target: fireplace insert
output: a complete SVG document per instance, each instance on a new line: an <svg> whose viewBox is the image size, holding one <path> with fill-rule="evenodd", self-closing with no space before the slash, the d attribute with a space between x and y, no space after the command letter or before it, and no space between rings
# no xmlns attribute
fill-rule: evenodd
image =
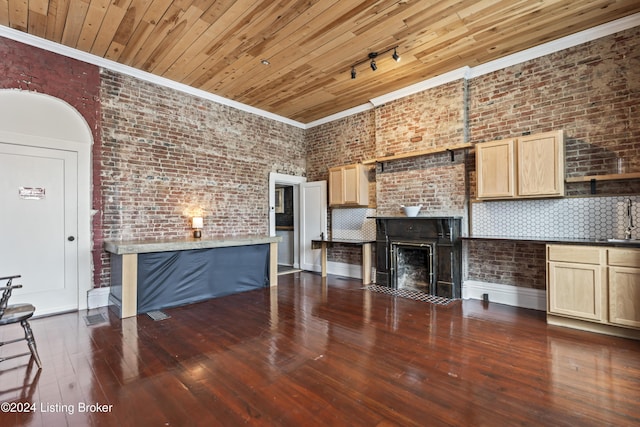
<svg viewBox="0 0 640 427"><path fill-rule="evenodd" d="M377 259L376 283L396 289L414 289L433 295L456 299L461 297L461 217L377 217L376 221L377 229L376 239Z"/></svg>

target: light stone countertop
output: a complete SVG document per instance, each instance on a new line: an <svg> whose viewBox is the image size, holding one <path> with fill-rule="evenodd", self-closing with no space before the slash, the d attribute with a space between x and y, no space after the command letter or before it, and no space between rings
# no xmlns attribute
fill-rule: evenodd
<svg viewBox="0 0 640 427"><path fill-rule="evenodd" d="M223 247L242 246L277 243L283 241L281 236L231 236L207 239L205 238L199 239L192 238L178 239L156 240L104 241L104 249L108 252L118 255L140 253L162 252L184 250L203 249Z"/></svg>

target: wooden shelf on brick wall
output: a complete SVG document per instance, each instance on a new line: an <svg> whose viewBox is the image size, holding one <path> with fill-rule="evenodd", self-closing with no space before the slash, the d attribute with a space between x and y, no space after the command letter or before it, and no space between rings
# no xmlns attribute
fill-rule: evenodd
<svg viewBox="0 0 640 427"><path fill-rule="evenodd" d="M365 165L390 161L404 159L426 155L441 153L446 152L451 152L453 157L454 151L472 148L474 145L470 143L464 143L466 144L461 144L442 147L437 147L428 149L420 150L382 157L378 157L373 159L369 159L361 162Z"/></svg>
<svg viewBox="0 0 640 427"><path fill-rule="evenodd" d="M565 179L565 182L569 183L582 182L598 181L619 180L636 179L640 178L640 171L635 173L610 174L604 175L594 175L588 176L570 177Z"/></svg>
<svg viewBox="0 0 640 427"><path fill-rule="evenodd" d="M590 190L591 194L596 194L596 182L599 181L624 180L635 179L640 179L640 172L633 173L610 174L604 175L596 175L573 177L565 178L565 182L569 183L586 182L590 182L591 187Z"/></svg>

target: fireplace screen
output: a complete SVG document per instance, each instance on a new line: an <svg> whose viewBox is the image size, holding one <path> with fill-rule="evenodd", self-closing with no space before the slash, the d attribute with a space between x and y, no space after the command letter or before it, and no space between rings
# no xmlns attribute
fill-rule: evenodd
<svg viewBox="0 0 640 427"><path fill-rule="evenodd" d="M427 293L433 293L434 289L435 269L435 243L417 242L391 242L391 266L393 287L397 289L409 289L421 291Z"/></svg>

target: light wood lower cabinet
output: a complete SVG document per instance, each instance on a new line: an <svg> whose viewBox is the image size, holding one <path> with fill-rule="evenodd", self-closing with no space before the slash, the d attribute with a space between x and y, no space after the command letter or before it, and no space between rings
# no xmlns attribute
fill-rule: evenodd
<svg viewBox="0 0 640 427"><path fill-rule="evenodd" d="M609 322L615 324L640 328L640 268L616 267L609 267Z"/></svg>
<svg viewBox="0 0 640 427"><path fill-rule="evenodd" d="M595 321L603 321L602 284L602 274L600 266L596 265L573 263L561 263L551 262L549 269L549 284L550 292L549 311L554 313L567 315Z"/></svg>
<svg viewBox="0 0 640 427"><path fill-rule="evenodd" d="M608 265L609 274L608 278L609 282L609 321L614 324L619 325L640 328L640 250L615 248L609 250Z"/></svg>
<svg viewBox="0 0 640 427"><path fill-rule="evenodd" d="M547 245L547 319L549 323L633 338L640 338L640 272L640 249L630 249L599 246L595 247L574 245Z"/></svg>

